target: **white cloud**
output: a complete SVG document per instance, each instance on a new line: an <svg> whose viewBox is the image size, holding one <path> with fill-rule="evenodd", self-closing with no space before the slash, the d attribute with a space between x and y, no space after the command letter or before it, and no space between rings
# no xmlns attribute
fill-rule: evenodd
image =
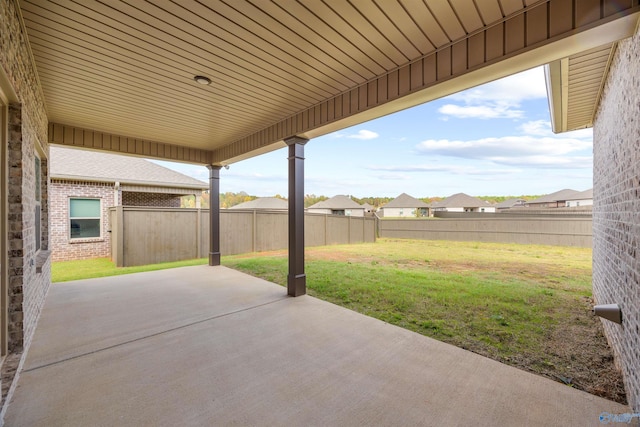
<svg viewBox="0 0 640 427"><path fill-rule="evenodd" d="M530 121L522 124L518 129L527 135L540 136L552 136L553 134L551 127L550 122L546 120L539 120L535 121Z"/></svg>
<svg viewBox="0 0 640 427"><path fill-rule="evenodd" d="M592 145L591 141L582 139L563 137L538 137L526 135L524 136L510 136L498 138L487 138L463 141L459 140L426 140L416 146L417 152L423 154L490 161L496 164L512 166L544 168L592 168L592 159L590 152ZM531 125L533 129L538 129L535 125Z"/></svg>
<svg viewBox="0 0 640 427"><path fill-rule="evenodd" d="M438 109L441 114L462 118L493 119L498 118L520 118L524 116L524 111L519 108L523 101L532 99L547 98L543 69L539 67L452 95L444 99L461 102L465 105L449 103Z"/></svg>
<svg viewBox="0 0 640 427"><path fill-rule="evenodd" d="M554 134L552 130L550 121L546 120L536 120L527 122L520 125L518 129L527 135L535 136L552 137L567 139L576 139L592 141L593 133L591 128L577 130L560 134Z"/></svg>
<svg viewBox="0 0 640 427"><path fill-rule="evenodd" d="M448 116L453 116L459 118L473 118L484 119L507 118L520 118L524 116L524 111L513 108L507 105L500 105L496 104L490 105L469 105L463 106L452 104L446 104L438 109L439 112Z"/></svg>
<svg viewBox="0 0 640 427"><path fill-rule="evenodd" d="M446 98L467 103L482 103L488 101L492 102L516 104L525 100L546 98L547 94L543 67L538 67L510 76L461 92L449 96Z"/></svg>
<svg viewBox="0 0 640 427"><path fill-rule="evenodd" d="M366 140L375 139L379 137L379 135L375 132L363 129L364 130L360 130L355 134L346 135L347 138Z"/></svg>

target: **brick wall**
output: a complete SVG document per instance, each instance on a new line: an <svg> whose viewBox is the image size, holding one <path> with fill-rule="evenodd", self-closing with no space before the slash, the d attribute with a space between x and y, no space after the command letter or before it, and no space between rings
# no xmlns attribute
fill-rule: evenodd
<svg viewBox="0 0 640 427"><path fill-rule="evenodd" d="M180 208L180 199L182 195L158 193L128 192L124 191L122 193L122 201L123 206L132 206L155 207L165 207Z"/></svg>
<svg viewBox="0 0 640 427"><path fill-rule="evenodd" d="M52 256L53 261L72 260L109 257L111 253L110 242L108 207L114 206L114 185L105 183L95 183L71 181L66 181L51 179L49 194L51 215L50 224L50 233ZM102 215L101 228L101 238L79 239L69 240L69 201L70 197L82 197L97 198L101 200Z"/></svg>
<svg viewBox="0 0 640 427"><path fill-rule="evenodd" d="M623 371L629 402L634 412L640 412L640 113L640 33L632 38L621 42L613 60L594 125L594 139L593 274L594 296L598 304L618 303L621 307L623 316L622 326L604 320L605 331L616 356L616 362Z"/></svg>
<svg viewBox="0 0 640 427"><path fill-rule="evenodd" d="M50 282L50 262L45 258L37 257L35 215L35 160L36 153L45 161L41 183L46 183L48 150L47 139L47 120L42 93L28 48L26 34L20 19L18 0L2 0L0 4L0 66L18 98L18 103L9 106L8 163L8 245L9 251L8 286L8 340L9 354L2 367L3 399L9 391L8 383L12 383L17 365L24 356L23 350L29 346ZM48 246L46 185L42 188L44 208L40 212L42 229L40 245L44 251ZM17 363L8 363L9 359Z"/></svg>

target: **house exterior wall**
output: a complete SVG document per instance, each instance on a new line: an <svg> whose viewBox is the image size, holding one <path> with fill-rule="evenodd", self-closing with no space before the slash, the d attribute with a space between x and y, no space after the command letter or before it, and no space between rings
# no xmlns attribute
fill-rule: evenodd
<svg viewBox="0 0 640 427"><path fill-rule="evenodd" d="M593 204L593 199L585 199L581 200L571 200L566 202L568 208L569 207L575 207L588 206L592 206Z"/></svg>
<svg viewBox="0 0 640 427"><path fill-rule="evenodd" d="M8 145L7 149L8 165L8 229L7 242L9 254L8 261L8 281L6 285L8 324L1 327L7 328L8 344L8 355L2 367L2 389L5 403L19 362L25 355L32 338L50 283L50 260L47 255L48 241L47 177L48 169L47 118L42 94L28 48L28 41L20 17L18 0L5 0L0 2L0 65L3 74L17 96L18 102L8 106ZM40 214L41 220L40 251L36 242L36 173L35 160L36 154L42 161L40 186L42 193Z"/></svg>
<svg viewBox="0 0 640 427"><path fill-rule="evenodd" d="M593 285L594 297L597 304L617 303L622 308L622 325L603 320L606 335L614 351L617 364L622 370L629 403L635 413L640 412L640 144L640 121L638 117L640 106L640 31L634 37L620 42L613 59L594 124L594 144L593 267Z"/></svg>
<svg viewBox="0 0 640 427"><path fill-rule="evenodd" d="M113 183L98 183L52 180L50 187L50 208L52 213L50 221L50 229L52 256L52 260L59 261L109 257L111 253L110 244L109 222L108 208L115 204ZM101 200L101 237L86 239L70 239L69 199L73 197L79 197L96 198Z"/></svg>
<svg viewBox="0 0 640 427"><path fill-rule="evenodd" d="M416 217L415 208L386 208L382 207L384 218L393 217L409 217L411 218Z"/></svg>
<svg viewBox="0 0 640 427"><path fill-rule="evenodd" d="M351 209L344 209L345 211L345 216L364 217L364 209L361 209L353 208ZM332 209L314 208L310 208L306 210L308 213L312 213L321 214L331 215L333 211Z"/></svg>
<svg viewBox="0 0 640 427"><path fill-rule="evenodd" d="M132 192L122 191L122 202L123 206L154 207L163 207L180 208L181 203L180 203L182 195L158 193Z"/></svg>

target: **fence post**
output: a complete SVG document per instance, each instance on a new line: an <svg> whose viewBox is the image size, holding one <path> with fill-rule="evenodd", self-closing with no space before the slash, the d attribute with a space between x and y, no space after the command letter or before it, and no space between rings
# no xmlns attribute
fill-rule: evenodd
<svg viewBox="0 0 640 427"><path fill-rule="evenodd" d="M255 208L253 211L252 232L252 252L256 252L257 250L257 211Z"/></svg>
<svg viewBox="0 0 640 427"><path fill-rule="evenodd" d="M328 243L328 227L327 223L328 219L328 214L325 214L324 217L324 243L325 247Z"/></svg>
<svg viewBox="0 0 640 427"><path fill-rule="evenodd" d="M116 206L116 227L111 229L113 233L114 231L117 237L116 240L115 261L117 267L125 267L124 252L124 242L125 238L124 233L124 218L123 205Z"/></svg>
<svg viewBox="0 0 640 427"><path fill-rule="evenodd" d="M196 226L195 230L196 236L195 240L196 244L196 258L202 258L201 244L202 238L201 233L202 215L201 208L197 208L196 219Z"/></svg>
<svg viewBox="0 0 640 427"><path fill-rule="evenodd" d="M349 215L348 218L348 234L347 232L348 238L347 243L350 244L351 244L351 215Z"/></svg>

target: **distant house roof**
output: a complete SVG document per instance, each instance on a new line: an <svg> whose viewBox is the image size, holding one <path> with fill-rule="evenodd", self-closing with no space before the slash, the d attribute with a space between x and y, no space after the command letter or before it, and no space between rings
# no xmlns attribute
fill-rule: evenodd
<svg viewBox="0 0 640 427"><path fill-rule="evenodd" d="M528 202L528 204L548 203L553 202L561 201L572 200L575 195L579 193L578 191L570 189L564 189L559 191L546 195L534 200Z"/></svg>
<svg viewBox="0 0 640 427"><path fill-rule="evenodd" d="M567 200L586 200L593 199L593 189L589 189L582 192L577 193L571 197L564 199Z"/></svg>
<svg viewBox="0 0 640 427"><path fill-rule="evenodd" d="M510 208L515 206L524 204L527 200L516 198L511 198L513 199L508 199L502 202L495 205L495 208L500 209Z"/></svg>
<svg viewBox="0 0 640 427"><path fill-rule="evenodd" d="M61 147L51 145L49 163L50 171L50 177L55 179L88 181L95 182L119 182L123 184L129 184L147 186L157 186L173 188L208 190L208 184L144 159L136 157Z"/></svg>
<svg viewBox="0 0 640 427"><path fill-rule="evenodd" d="M363 207L349 197L344 195L338 195L324 201L319 202L309 207L309 209L331 209L335 210L350 209L364 209Z"/></svg>
<svg viewBox="0 0 640 427"><path fill-rule="evenodd" d="M365 202L360 206L363 208L367 211L371 211L375 208L373 206Z"/></svg>
<svg viewBox="0 0 640 427"><path fill-rule="evenodd" d="M458 193L450 196L439 202L432 204L432 208L461 208L482 207L491 206L488 202L479 199L475 197L470 196L464 193Z"/></svg>
<svg viewBox="0 0 640 427"><path fill-rule="evenodd" d="M405 193L402 193L394 199L382 207L382 209L387 208L427 208L430 206L424 202L417 199Z"/></svg>
<svg viewBox="0 0 640 427"><path fill-rule="evenodd" d="M229 209L255 209L288 210L288 201L281 199L273 197L262 197L264 198L259 198L246 202L233 206Z"/></svg>

